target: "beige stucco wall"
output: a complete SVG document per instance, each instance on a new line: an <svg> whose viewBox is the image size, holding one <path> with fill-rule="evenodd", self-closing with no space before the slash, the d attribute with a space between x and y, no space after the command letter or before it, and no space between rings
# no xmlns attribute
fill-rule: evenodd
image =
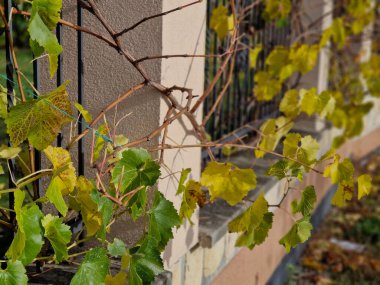
<svg viewBox="0 0 380 285"><path fill-rule="evenodd" d="M163 17L162 50L162 54L205 54L206 2L206 1L203 2ZM201 163L201 154L200 149L192 149L175 150L165 151L164 160L169 169L162 169L163 175L168 177L159 182L159 189L174 202L176 207L179 209L181 201L181 197L174 197L177 190L179 173L184 168L192 168L191 176L195 179L199 178ZM200 95L203 89L204 81L204 59L200 58L173 58L162 60L161 71L161 80L163 84L168 86L175 85L184 86L193 89L193 95ZM169 267L173 264L193 246L198 242L198 219L196 214L193 219L194 225L192 226L187 222L179 230L175 230L175 238L169 245L165 254L166 265ZM192 132L192 128L188 120L185 117L183 120L177 121L170 125L167 143L172 144L192 144L197 142ZM163 11L167 11L184 4L188 4L189 1L179 0L163 0ZM160 106L160 123L164 120L165 115L167 111L167 104L161 99ZM174 95L181 100L178 101L185 103L185 96L178 92ZM198 121L203 117L201 110L197 115ZM172 173L176 175L166 176Z"/></svg>

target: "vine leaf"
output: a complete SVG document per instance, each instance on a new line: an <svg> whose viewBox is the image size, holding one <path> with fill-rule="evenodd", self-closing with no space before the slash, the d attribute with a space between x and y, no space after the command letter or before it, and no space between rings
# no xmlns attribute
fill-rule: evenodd
<svg viewBox="0 0 380 285"><path fill-rule="evenodd" d="M107 249L109 254L114 257L119 257L124 256L127 252L127 250L124 242L121 240L115 237L113 243L108 244Z"/></svg>
<svg viewBox="0 0 380 285"><path fill-rule="evenodd" d="M71 115L71 107L66 90L66 86L69 82L66 82L54 91L48 94L24 103L20 103L11 108L9 113L5 121L8 133L13 146L17 146L28 138L30 142L37 150L43 150L53 142L63 125L71 121L71 119L66 115Z"/></svg>
<svg viewBox="0 0 380 285"><path fill-rule="evenodd" d="M268 235L268 233L272 226L273 218L273 214L270 212L268 212L268 204L264 197L264 193L261 193L253 204L242 214L229 223L228 228L230 232L234 232L241 233L237 240L236 246L246 246L251 249L260 244L264 242L264 241Z"/></svg>
<svg viewBox="0 0 380 285"><path fill-rule="evenodd" d="M257 64L257 59L263 48L262 45L256 45L254 49L251 48L249 52L249 56L250 68L255 69Z"/></svg>
<svg viewBox="0 0 380 285"><path fill-rule="evenodd" d="M281 89L281 82L272 76L271 76L269 72L264 71L260 71L255 74L254 78L255 84L254 90L254 94L257 100L262 101L269 101L273 99L276 95L280 93Z"/></svg>
<svg viewBox="0 0 380 285"><path fill-rule="evenodd" d="M48 159L52 162L53 166L53 176L46 193L46 197L52 202L60 213L65 217L68 209L68 208L62 196L68 195L71 191L72 192L75 186L76 182L76 178L75 169L72 164L70 153L66 150L62 148L58 147L56 148L49 145L44 151Z"/></svg>
<svg viewBox="0 0 380 285"><path fill-rule="evenodd" d="M201 178L200 182L202 186L208 187L211 197L211 202L217 198L221 198L231 205L235 205L243 199L247 195L249 191L256 188L256 173L251 169L241 169L231 163L220 163L213 161L211 161L203 172Z"/></svg>
<svg viewBox="0 0 380 285"><path fill-rule="evenodd" d="M293 213L300 213L304 216L309 216L314 208L314 206L317 200L316 192L315 191L314 186L310 185L305 188L302 193L301 199L299 203L295 199L291 204Z"/></svg>
<svg viewBox="0 0 380 285"><path fill-rule="evenodd" d="M76 183L76 186L73 192L70 194L69 199L70 206L76 211L80 211L84 223L86 227L87 235L92 236L96 234L100 229L102 225L102 216L98 208L98 204L92 199L91 192L96 191L94 184L83 176L79 176Z"/></svg>
<svg viewBox="0 0 380 285"><path fill-rule="evenodd" d="M19 147L9 147L5 145L2 145L0 148L0 158L5 159L12 159L18 156L22 149Z"/></svg>
<svg viewBox="0 0 380 285"><path fill-rule="evenodd" d="M371 193L372 183L372 177L367 174L365 174L358 177L358 199L360 199L364 196L369 195L370 191Z"/></svg>
<svg viewBox="0 0 380 285"><path fill-rule="evenodd" d="M311 71L314 67L317 61L320 49L318 45L309 45L305 44L299 45L301 44L295 44L290 50L289 58L294 66L294 69L299 71L301 74L305 74Z"/></svg>
<svg viewBox="0 0 380 285"><path fill-rule="evenodd" d="M109 266L109 259L107 256L107 252L105 249L96 247L90 250L85 256L78 270L71 281L70 285L97 284L104 284L105 279L108 272Z"/></svg>
<svg viewBox="0 0 380 285"><path fill-rule="evenodd" d="M27 265L33 261L40 251L44 242L43 237L43 231L41 221L43 214L37 205L33 205L29 208L25 206L22 208L22 204L25 198L25 192L19 190L15 192L15 204L16 218L18 225L18 229L16 235L13 240L11 245L6 254L8 258L11 258L13 262L17 259L21 261L25 265Z"/></svg>
<svg viewBox="0 0 380 285"><path fill-rule="evenodd" d="M264 17L269 20L273 20L277 19L279 20L284 19L288 16L291 11L292 7L292 4L290 0L265 0L264 3L265 4Z"/></svg>
<svg viewBox="0 0 380 285"><path fill-rule="evenodd" d="M210 21L210 28L214 30L216 33L219 39L222 40L227 36L229 29L229 23L228 10L225 6L221 5L214 9L213 9Z"/></svg>
<svg viewBox="0 0 380 285"><path fill-rule="evenodd" d="M287 118L293 118L299 115L301 109L294 107L299 105L299 91L294 89L289 89L284 95L279 107L281 112L285 114Z"/></svg>
<svg viewBox="0 0 380 285"><path fill-rule="evenodd" d="M55 258L57 262L61 262L62 260L66 260L68 257L68 253L67 244L70 242L72 234L69 226L62 223L62 218L56 217L49 214L42 219L42 224L45 230L45 236L50 242L54 250L55 254Z"/></svg>
<svg viewBox="0 0 380 285"><path fill-rule="evenodd" d="M292 158L306 165L311 166L317 161L317 154L319 149L319 145L317 141L309 135L304 137L297 133L289 133L286 137L283 143L284 144L283 151L283 155L286 157Z"/></svg>
<svg viewBox="0 0 380 285"><path fill-rule="evenodd" d="M18 230L13 240L11 245L8 250L6 254L7 257L12 259L12 261L16 261L21 255L25 247L26 237L25 238L24 221L24 217L22 214L22 205L25 198L25 192L20 190L18 190L14 192L14 210L16 215L16 219L18 226Z"/></svg>
<svg viewBox="0 0 380 285"><path fill-rule="evenodd" d="M270 119L265 122L260 128L261 133L261 137L258 150L255 150L255 156L258 158L262 158L267 153L263 150L270 151L274 151L276 148L282 137L286 135L290 131L294 124L290 119L284 117L280 117L276 119Z"/></svg>
<svg viewBox="0 0 380 285"><path fill-rule="evenodd" d="M143 242L141 246L130 249L130 262L128 278L128 285L149 285L154 280L155 276L163 271L163 263L158 250L156 242L154 238L148 235Z"/></svg>
<svg viewBox="0 0 380 285"><path fill-rule="evenodd" d="M336 18L333 22L331 26L331 30L332 38L336 45L337 45L338 49L342 49L344 47L346 40L346 33L344 25L344 22L342 17L338 18Z"/></svg>
<svg viewBox="0 0 380 285"><path fill-rule="evenodd" d="M105 285L122 285L126 284L127 279L127 275L126 272L122 271L121 271L116 274L116 275L112 277L111 275L107 275L105 279Z"/></svg>
<svg viewBox="0 0 380 285"><path fill-rule="evenodd" d="M95 161L99 159L101 152L105 144L105 141L101 136L97 136L95 143L95 145L93 155L93 161ZM103 124L98 127L97 132L102 135L106 135L108 130L106 124Z"/></svg>
<svg viewBox="0 0 380 285"><path fill-rule="evenodd" d="M331 181L333 184L345 182L352 182L353 180L354 168L351 162L348 158L346 158L341 162L339 162L340 158L339 154L335 154L334 157L334 162L331 164L325 167L324 173L324 177L331 177Z"/></svg>
<svg viewBox="0 0 380 285"><path fill-rule="evenodd" d="M113 202L107 198L102 196L101 195L98 191L94 190L93 190L91 194L92 199L98 206L98 213L99 211L101 218L102 216L102 223L100 229L96 235L104 241L105 239L108 226L113 216Z"/></svg>
<svg viewBox="0 0 380 285"><path fill-rule="evenodd" d="M4 270L0 269L0 284L5 285L27 285L28 281L27 275L26 274L26 270L21 262L19 261L11 262L13 261L8 261L7 264L7 268Z"/></svg>
<svg viewBox="0 0 380 285"><path fill-rule="evenodd" d="M115 187L120 187L120 192L122 193L133 190L139 187L153 186L156 182L160 174L159 165L155 162L152 159L148 152L144 149L129 149L122 154L122 159L117 162L112 172L112 181L115 185Z"/></svg>
<svg viewBox="0 0 380 285"><path fill-rule="evenodd" d="M343 183L339 184L337 189L332 199L331 203L336 206L340 207L344 207L346 204L346 202L351 200L353 196L353 184L351 183Z"/></svg>
<svg viewBox="0 0 380 285"><path fill-rule="evenodd" d="M191 218L196 208L197 204L201 207L203 206L206 199L205 194L201 189L201 184L191 179L185 184L185 182L191 170L190 168L186 169L183 169L180 177L178 189L176 195L182 194L182 200L179 215L182 222L184 218L187 218L192 225Z"/></svg>
<svg viewBox="0 0 380 285"><path fill-rule="evenodd" d="M167 244L169 240L173 238L172 228L177 226L181 224L181 220L177 213L176 209L174 208L173 203L166 199L163 194L156 190L155 194L152 207L149 213L149 235L153 236L157 242L157 247L159 250L163 250Z"/></svg>
<svg viewBox="0 0 380 285"><path fill-rule="evenodd" d="M36 57L40 57L44 51L49 55L50 68L50 76L53 77L58 67L58 56L63 50L56 37L51 31L55 28L60 17L59 13L62 7L62 0L37 0L32 2L32 11L28 29L30 37L30 45L33 52Z"/></svg>
<svg viewBox="0 0 380 285"><path fill-rule="evenodd" d="M83 117L86 123L91 123L92 119L92 115L89 112L89 111L84 108L81 104L77 103L74 104L75 107L80 113Z"/></svg>
<svg viewBox="0 0 380 285"><path fill-rule="evenodd" d="M295 223L289 231L279 242L281 244L285 247L287 252L289 252L291 248L295 247L299 244L304 242L310 237L313 227L311 223L310 222L310 218L311 217L307 216L301 219L296 221Z"/></svg>

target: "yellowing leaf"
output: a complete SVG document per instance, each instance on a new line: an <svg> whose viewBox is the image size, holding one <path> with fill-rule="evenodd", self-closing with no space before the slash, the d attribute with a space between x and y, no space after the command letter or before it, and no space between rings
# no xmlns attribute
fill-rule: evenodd
<svg viewBox="0 0 380 285"><path fill-rule="evenodd" d="M277 46L268 56L266 60L266 64L267 64L269 68L268 71L271 76L278 76L280 73L283 67L288 63L289 63L289 49L283 46Z"/></svg>
<svg viewBox="0 0 380 285"><path fill-rule="evenodd" d="M220 163L213 161L208 164L208 165L202 174L200 183L204 186L209 188L212 202L217 198L221 198L231 205L234 205L241 201L248 193L248 192L256 187L256 175L252 169L240 169L231 163Z"/></svg>
<svg viewBox="0 0 380 285"><path fill-rule="evenodd" d="M12 159L18 156L22 149L19 147L9 147L5 145L2 145L0 148L0 158L5 159Z"/></svg>
<svg viewBox="0 0 380 285"><path fill-rule="evenodd" d="M265 151L274 151L282 137L290 131L294 124L290 119L284 117L280 117L276 119L270 119L265 122L260 128L262 135L259 145L260 150L255 150L255 155L257 158L261 158L265 155Z"/></svg>
<svg viewBox="0 0 380 285"><path fill-rule="evenodd" d="M300 134L294 133L289 133L284 141L283 155L286 157L295 159L301 163L306 165L311 166L316 162L317 153L319 149L319 145L317 141L309 135L302 138ZM291 163L293 162L288 162Z"/></svg>
<svg viewBox="0 0 380 285"><path fill-rule="evenodd" d="M326 167L325 166L324 175L326 177L331 177L331 181L333 184L345 182L347 183L353 181L354 168L352 164L348 158L344 159L341 163L339 162L340 156L336 154L334 157L334 162Z"/></svg>
<svg viewBox="0 0 380 285"><path fill-rule="evenodd" d="M308 90L302 89L300 92L301 102L300 106L300 110L310 116L315 113L318 107L318 99L317 92L316 88L312 88Z"/></svg>
<svg viewBox="0 0 380 285"><path fill-rule="evenodd" d="M351 184L341 183L343 184L339 184L337 190L332 199L331 203L336 206L340 207L344 207L346 205L346 201L350 201L352 199L353 195L353 184Z"/></svg>
<svg viewBox="0 0 380 285"><path fill-rule="evenodd" d="M289 57L296 70L298 70L301 74L305 74L313 69L317 61L319 52L319 46L317 45L310 45L304 44L300 45L294 44L290 50L290 52Z"/></svg>
<svg viewBox="0 0 380 285"><path fill-rule="evenodd" d="M43 150L55 140L57 135L61 129L63 125L71 121L71 118L66 115L71 115L71 108L66 89L67 82L55 90L47 95L28 101L24 103L20 103L11 108L9 114L5 120L7 127L7 131L10 137L13 146L17 146L28 138L31 144L38 150Z"/></svg>
<svg viewBox="0 0 380 285"><path fill-rule="evenodd" d="M214 9L213 9L210 21L210 28L214 30L216 32L219 39L222 40L227 36L229 29L229 23L228 10L225 6L221 5Z"/></svg>
<svg viewBox="0 0 380 285"><path fill-rule="evenodd" d="M281 112L282 112L287 116L285 117L293 118L300 114L300 109L298 108L299 100L299 91L294 89L289 89L284 95L279 107Z"/></svg>
<svg viewBox="0 0 380 285"><path fill-rule="evenodd" d="M265 7L264 14L265 18L269 20L280 19L278 20L283 19L287 17L291 11L292 8L292 4L290 0L265 0L264 3Z"/></svg>
<svg viewBox="0 0 380 285"><path fill-rule="evenodd" d="M253 50L252 47L249 51L250 68L254 69L255 67L256 69L257 59L263 48L262 45L257 45Z"/></svg>
<svg viewBox="0 0 380 285"><path fill-rule="evenodd" d="M182 221L186 217L192 225L192 223L191 218L196 208L197 204L201 206L201 208L204 204L206 199L205 193L201 190L201 185L200 183L193 180L189 180L187 183L183 193L182 201L179 213L179 217L180 217Z"/></svg>
<svg viewBox="0 0 380 285"><path fill-rule="evenodd" d="M76 182L76 186L74 191L69 195L69 200L71 207L77 211L80 211L87 231L87 236L93 236L98 232L101 227L102 223L102 216L98 209L98 205L92 198L91 194L95 187L92 183L83 176L79 176Z"/></svg>
<svg viewBox="0 0 380 285"><path fill-rule="evenodd" d="M335 108L336 101L334 97L327 91L323 91L318 97L319 100L318 101L317 111L320 117L323 118L333 113L333 112Z"/></svg>
<svg viewBox="0 0 380 285"><path fill-rule="evenodd" d="M298 204L297 200L294 200L291 205L292 205L292 212L295 213L300 213L304 216L307 216L311 214L315 204L317 200L316 192L315 191L314 186L307 186L302 192L302 194L300 202Z"/></svg>
<svg viewBox="0 0 380 285"><path fill-rule="evenodd" d="M268 101L272 100L275 96L279 94L281 90L281 82L275 78L271 76L268 72L262 71L256 73L254 77L255 85L253 92L257 100L262 101Z"/></svg>
<svg viewBox="0 0 380 285"><path fill-rule="evenodd" d="M358 199L361 199L362 197L370 194L372 186L372 177L367 174L365 174L358 177Z"/></svg>
<svg viewBox="0 0 380 285"><path fill-rule="evenodd" d="M7 89L5 88L0 84L0 118L6 119L8 111L7 110L7 103L8 105L7 98Z"/></svg>
<svg viewBox="0 0 380 285"><path fill-rule="evenodd" d="M127 276L126 272L122 271L121 271L116 274L116 275L112 277L111 275L107 275L104 282L105 282L105 285L124 285L126 284Z"/></svg>
<svg viewBox="0 0 380 285"><path fill-rule="evenodd" d="M100 136L97 136L96 138L94 150L93 155L93 160L94 162L99 159L101 152L102 151L105 144L105 143L104 139ZM101 124L97 130L98 133L102 135L106 135L108 130L106 124Z"/></svg>
<svg viewBox="0 0 380 285"><path fill-rule="evenodd" d="M85 121L85 122L90 123L92 121L92 117L88 110L85 109L81 104L77 103L74 104L74 105L79 112L80 112L83 117Z"/></svg>
<svg viewBox="0 0 380 285"><path fill-rule="evenodd" d="M339 49L341 49L344 47L346 39L346 32L345 30L343 18L336 18L333 22L331 26L331 31L333 40Z"/></svg>

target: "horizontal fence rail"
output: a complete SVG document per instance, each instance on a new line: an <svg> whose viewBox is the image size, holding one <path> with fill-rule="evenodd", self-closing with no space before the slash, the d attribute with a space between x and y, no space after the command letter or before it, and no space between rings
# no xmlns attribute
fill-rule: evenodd
<svg viewBox="0 0 380 285"><path fill-rule="evenodd" d="M265 69L265 59L275 45L282 45L287 46L290 42L290 23L282 24L280 28L276 23L266 22L263 18L263 6L259 5L252 9L238 28L243 35L240 40L241 44L233 59L235 63L231 83L214 113L210 118L206 125L206 130L212 140L218 140L225 142L255 134L252 126L267 118L278 116L278 107L281 96L278 96L273 100L269 102L257 102L253 93L255 72ZM222 54L226 52L229 38L222 41L219 40L216 33L210 27L210 21L213 9L221 5L228 7L228 1L218 0L209 0L207 3L207 21L206 48L207 54ZM204 107L204 114L208 114L216 101L218 96L222 91L228 79L228 72L224 72L220 80L214 87L210 96L205 100ZM220 59L215 57L207 57L205 65L205 85L207 87L217 72L220 63ZM249 51L249 47L254 47L261 44L263 48L258 57L256 69L250 67ZM253 4L256 0L236 0L236 11ZM203 158L208 157L205 151ZM215 155L221 155L220 151Z"/></svg>

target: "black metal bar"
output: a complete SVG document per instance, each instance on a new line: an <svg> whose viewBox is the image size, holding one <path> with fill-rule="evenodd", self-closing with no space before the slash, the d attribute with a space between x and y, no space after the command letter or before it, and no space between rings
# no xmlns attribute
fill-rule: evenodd
<svg viewBox="0 0 380 285"><path fill-rule="evenodd" d="M8 109L13 106L13 102L14 80L13 82L14 68L13 61L11 52L11 44L7 36L5 36L6 64L6 75L7 79L6 81L7 93L7 97ZM10 172L8 176L8 188L14 188L15 186L13 182L12 176L14 172L14 164L13 160L8 160ZM4 0L4 13L9 21L9 17L12 7L12 0ZM12 191L9 195L9 208L12 209L14 208L14 194ZM10 36L12 36L12 22L8 21L8 24ZM10 211L10 218L12 222L15 217L15 213ZM10 140L7 144L10 145Z"/></svg>
<svg viewBox="0 0 380 285"><path fill-rule="evenodd" d="M58 88L63 82L63 62L62 53L58 55L58 66L56 78L57 82L56 83ZM58 23L56 29L56 36L59 43L62 44L62 27L60 23ZM63 137L63 133L59 133L57 139L57 146L60 147L62 146ZM62 11L61 13L61 18L62 16Z"/></svg>
<svg viewBox="0 0 380 285"><path fill-rule="evenodd" d="M83 36L82 32L78 31L77 34L77 39L78 59L77 57L78 63L78 79L77 83L78 87L78 103L83 105L84 85L84 77L83 54ZM78 175L84 175L84 156L83 141L79 139L78 146ZM78 3L77 6L77 23L78 27L83 25L83 16L82 9ZM78 113L79 118L78 127L78 134L81 134L83 131L83 120L82 116Z"/></svg>

